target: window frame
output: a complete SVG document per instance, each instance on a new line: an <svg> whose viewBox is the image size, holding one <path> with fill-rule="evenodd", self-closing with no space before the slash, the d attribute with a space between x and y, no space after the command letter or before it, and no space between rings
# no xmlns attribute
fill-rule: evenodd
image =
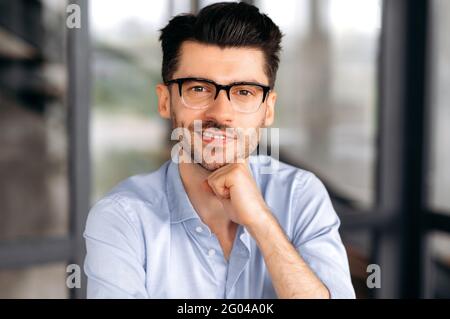
<svg viewBox="0 0 450 319"><path fill-rule="evenodd" d="M342 232L348 232L365 230L371 233L373 240L373 250L370 255L371 261L382 266L382 286L373 293L375 298L415 298L428 297L432 288L425 285L425 280L429 275L426 265L429 254L425 236L434 231L450 232L450 215L431 209L427 199L427 175L430 152L430 102L429 93L431 64L429 60L431 47L430 4L427 0L384 0L383 4L382 21L378 67L378 122L375 206L366 210L352 205L352 201L330 191L330 196L342 222ZM69 183L70 199L69 218L69 233L67 237L0 242L0 269L19 268L60 261L77 264L82 267L85 254L85 248L82 234L90 205L91 171L89 143L90 93L90 58L88 8L88 0L69 0L68 4L72 3L80 5L82 17L81 29L68 29L67 65L68 69L68 88ZM69 290L70 298L85 298L87 281L82 270L82 288ZM191 0L191 11L196 12L199 7L199 0ZM279 158L289 163L288 159Z"/></svg>
<svg viewBox="0 0 450 319"><path fill-rule="evenodd" d="M70 298L86 298L86 279L82 269L85 255L85 247L82 233L90 206L90 190L91 186L90 173L89 133L90 103L90 46L88 16L88 0L69 0L66 4L77 4L81 10L81 28L67 29L67 47L66 51L68 82L67 102L68 108L67 126L68 144L69 221L69 231L67 236L21 239L0 242L0 270L7 269L24 268L58 262L65 262L69 264L76 264L80 266L81 274L81 288L68 289Z"/></svg>
<svg viewBox="0 0 450 319"><path fill-rule="evenodd" d="M364 209L354 205L351 199L342 197L331 188L327 187L334 206L342 222L342 232L367 231L373 236L372 250L369 257L371 262L382 266L382 287L373 292L373 296L379 298L427 298L434 287L430 287L430 269L429 265L430 253L426 240L428 234L434 231L450 232L450 214L432 209L428 201L428 172L431 153L431 134L430 130L432 106L430 102L431 68L430 54L432 38L431 19L431 3L426 0L401 0L391 1L383 0L382 23L378 62L378 128L376 144L377 154L375 172L375 201L372 208ZM280 159L294 165L302 165L281 157ZM323 182L327 186L327 182L325 178Z"/></svg>

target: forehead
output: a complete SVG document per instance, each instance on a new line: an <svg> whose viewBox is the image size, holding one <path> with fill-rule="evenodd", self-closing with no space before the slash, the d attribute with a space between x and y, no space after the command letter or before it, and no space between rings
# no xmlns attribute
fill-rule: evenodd
<svg viewBox="0 0 450 319"><path fill-rule="evenodd" d="M246 81L257 82L268 85L268 79L264 71L265 61L263 52L259 49L246 47L232 48L223 48L213 45L209 45L191 41L184 41L180 49L180 55L178 68L174 74L174 78L187 77L198 77L210 79L218 83L225 84L240 81Z"/></svg>

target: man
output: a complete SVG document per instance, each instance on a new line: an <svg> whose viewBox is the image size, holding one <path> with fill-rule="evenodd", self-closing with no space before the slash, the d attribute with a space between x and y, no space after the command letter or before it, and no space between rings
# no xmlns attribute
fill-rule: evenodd
<svg viewBox="0 0 450 319"><path fill-rule="evenodd" d="M288 165L267 156L249 156L257 146L261 130L273 124L276 95L274 87L282 35L278 27L255 7L244 3L218 3L205 8L196 15L175 16L162 31L161 38L163 52L162 83L157 85L158 111L163 118L170 119L180 141L170 160L154 173L131 177L120 184L94 206L89 215L85 232L87 251L85 270L88 277L88 297L141 298L354 298L346 253L338 233L339 222L323 184L311 173ZM271 173L265 175L261 169L275 167Z"/></svg>

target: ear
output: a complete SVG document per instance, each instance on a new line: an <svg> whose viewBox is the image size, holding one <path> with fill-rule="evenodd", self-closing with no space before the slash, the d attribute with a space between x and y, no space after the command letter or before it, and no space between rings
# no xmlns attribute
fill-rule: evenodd
<svg viewBox="0 0 450 319"><path fill-rule="evenodd" d="M264 126L267 127L271 126L273 124L275 115L275 106L277 97L277 93L274 91L272 91L268 94L267 99L267 105L264 123Z"/></svg>
<svg viewBox="0 0 450 319"><path fill-rule="evenodd" d="M170 94L169 89L165 84L161 83L158 83L155 88L158 99L158 111L161 117L166 119L170 119Z"/></svg>

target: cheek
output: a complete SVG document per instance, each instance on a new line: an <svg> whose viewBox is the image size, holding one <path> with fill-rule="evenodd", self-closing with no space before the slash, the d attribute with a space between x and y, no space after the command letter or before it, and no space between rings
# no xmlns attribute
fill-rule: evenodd
<svg viewBox="0 0 450 319"><path fill-rule="evenodd" d="M201 120L204 118L203 115L203 111L199 111L187 109L183 107L179 105L174 108L170 109L172 110L173 127L188 127L193 126L195 120Z"/></svg>
<svg viewBox="0 0 450 319"><path fill-rule="evenodd" d="M265 110L259 110L258 112L251 114L243 114L236 124L237 124L236 127L247 128L258 128L263 127L265 119Z"/></svg>

